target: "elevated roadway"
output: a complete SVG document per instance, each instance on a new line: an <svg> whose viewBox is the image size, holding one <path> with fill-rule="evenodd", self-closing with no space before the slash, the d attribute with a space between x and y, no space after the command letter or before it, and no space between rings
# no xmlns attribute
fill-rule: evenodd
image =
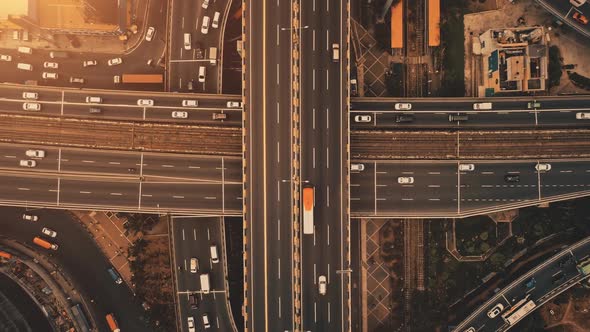
<svg viewBox="0 0 590 332"><path fill-rule="evenodd" d="M244 28L243 36L245 54L243 65L244 70L243 91L245 97L244 138L244 200L245 238L245 325L247 331L291 331L296 328L295 299L293 260L293 216L295 212L293 207L294 175L292 136L292 78L291 74L292 44L290 29L292 23L291 2L255 0L242 3Z"/></svg>
<svg viewBox="0 0 590 332"><path fill-rule="evenodd" d="M514 305L524 298L534 301L536 305L535 310L550 300L576 284L588 278L589 275L583 275L576 267L576 263L582 260L590 255L590 238L586 238L567 248L523 275L506 287L501 290L455 327L454 331L460 332L465 331L472 327L477 331L486 332L505 331L518 325L511 325L503 320L502 315L508 311ZM504 308L500 314L494 317L489 317L488 313L496 304L501 304ZM533 287L527 287L526 282L535 279Z"/></svg>

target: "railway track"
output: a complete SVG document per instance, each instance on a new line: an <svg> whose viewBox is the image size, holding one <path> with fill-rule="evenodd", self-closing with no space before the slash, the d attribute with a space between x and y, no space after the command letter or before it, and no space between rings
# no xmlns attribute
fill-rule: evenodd
<svg viewBox="0 0 590 332"><path fill-rule="evenodd" d="M351 143L351 159L374 159L378 160L397 159L406 159L410 160L429 159L441 160L448 159L492 159L571 158L590 157L590 129L571 129L567 130L525 130L473 131L469 130L457 132L443 131L352 131L350 135Z"/></svg>
<svg viewBox="0 0 590 332"><path fill-rule="evenodd" d="M405 58L404 75L404 93L406 97L422 97L424 93L423 87L424 83L424 66L422 63L421 57L426 54L426 47L425 38L426 36L425 27L426 5L425 0L404 0L405 16L405 23L404 54Z"/></svg>
<svg viewBox="0 0 590 332"><path fill-rule="evenodd" d="M124 121L102 121L65 118L0 114L0 141L10 143L33 144L120 150L165 152L236 156L241 155L241 146L242 134L240 128L232 128L194 125L182 125Z"/></svg>

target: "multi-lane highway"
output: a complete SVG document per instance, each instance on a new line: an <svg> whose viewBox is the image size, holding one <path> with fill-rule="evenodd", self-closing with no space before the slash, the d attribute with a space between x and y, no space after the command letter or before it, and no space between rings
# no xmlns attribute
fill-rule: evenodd
<svg viewBox="0 0 590 332"><path fill-rule="evenodd" d="M202 316L206 314L210 320L211 330L216 331L236 331L229 305L229 296L227 286L227 272L224 241L222 232L223 222L219 217L190 218L184 217L172 217L172 228L174 247L175 275L181 326L180 330L184 332L188 331L187 318L193 317L198 330L204 331ZM209 274L210 288L209 293L204 293L200 280L200 274ZM216 245L219 261L214 263L211 258L210 251L210 245ZM198 262L196 272L191 271L191 258L196 258ZM196 302L192 307L189 301L189 296L194 296Z"/></svg>
<svg viewBox="0 0 590 332"><path fill-rule="evenodd" d="M487 161L483 160L454 162L442 161L393 161L371 162L356 161L352 163L362 163L365 167L363 171L356 171L351 173L351 210L353 215L359 217L415 217L419 216L440 217L477 215L493 211L534 205L544 202L584 196L590 194L590 159L578 160L531 160L509 161ZM538 164L551 164L550 171L536 171ZM415 182L403 184L398 183L399 177L411 177ZM459 171L460 164L474 166L472 171ZM506 179L508 175L518 176L518 182L511 182Z"/></svg>
<svg viewBox="0 0 590 332"><path fill-rule="evenodd" d="M168 59L168 91L187 91L217 93L221 93L221 86L220 82L222 69L222 55L223 33L228 10L232 1L217 0L189 1L171 1L171 28L167 31L170 45ZM205 67L205 75L204 82L199 81L199 67ZM212 23L217 12L219 16L215 29ZM209 22L205 24L207 28L203 30L205 16ZM212 54L211 48L217 48L217 54ZM191 37L184 37L187 33Z"/></svg>
<svg viewBox="0 0 590 332"><path fill-rule="evenodd" d="M247 227L245 275L246 328L250 331L276 331L295 330L296 323L294 303L293 240L293 204L294 178L292 142L292 109L291 42L292 5L288 2L256 0L248 2L244 16L245 21L244 36L246 54L244 75L245 113L245 166L244 189L246 197L244 215Z"/></svg>
<svg viewBox="0 0 590 332"><path fill-rule="evenodd" d="M0 111L10 114L45 115L59 116L71 118L76 117L81 117L93 119L122 119L140 121L175 122L180 123L204 123L222 126L235 126L241 124L241 107L228 107L228 102L237 102L241 101L239 97L231 95L198 94L198 96L190 94L177 94L136 92L104 90L92 90L66 89L13 85L0 86ZM22 109L25 102L40 104L40 111L26 111ZM173 111L187 111L186 118L172 118ZM153 100L153 106L138 106L138 100L145 99ZM183 100L196 100L197 106L183 107ZM227 117L223 120L213 120L213 113L225 113ZM36 99L27 99L22 96L25 92L38 94ZM87 102L87 97L99 97L101 102ZM90 113L91 109L98 109L100 112Z"/></svg>
<svg viewBox="0 0 590 332"><path fill-rule="evenodd" d="M32 206L58 208L76 208L80 207L128 211L194 213L212 213L234 215L239 214L241 209L241 160L237 158L217 157L202 157L187 155L163 154L72 149L32 146L0 145L1 154L0 159L0 202L7 205ZM40 149L46 152L44 158L27 158L24 153L29 149ZM36 166L31 168L19 166L20 160L35 160Z"/></svg>
<svg viewBox="0 0 590 332"><path fill-rule="evenodd" d="M343 272L348 269L347 241L349 228L347 208L348 126L348 39L347 23L349 14L346 1L331 0L327 1L301 2L301 102L301 181L315 187L314 235L301 233L301 287L302 331L347 331L349 310L348 303L348 292L349 274ZM325 295L319 292L319 276L325 276L327 283Z"/></svg>
<svg viewBox="0 0 590 332"><path fill-rule="evenodd" d="M525 298L529 301L534 301L537 308L582 280L586 279L589 275L584 275L577 268L575 264L590 256L590 238L586 238L567 248L522 276L500 291L458 325L454 331L471 331L486 332L505 331L514 326L505 321L502 316L506 316L515 305ZM503 309L495 316L489 313L500 303Z"/></svg>

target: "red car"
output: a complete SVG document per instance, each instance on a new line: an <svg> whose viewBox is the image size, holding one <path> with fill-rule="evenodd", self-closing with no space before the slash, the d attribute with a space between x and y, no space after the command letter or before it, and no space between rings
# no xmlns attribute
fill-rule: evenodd
<svg viewBox="0 0 590 332"><path fill-rule="evenodd" d="M585 17L585 16L578 12L575 12L572 17L573 17L573 19L584 25L588 24L588 18Z"/></svg>

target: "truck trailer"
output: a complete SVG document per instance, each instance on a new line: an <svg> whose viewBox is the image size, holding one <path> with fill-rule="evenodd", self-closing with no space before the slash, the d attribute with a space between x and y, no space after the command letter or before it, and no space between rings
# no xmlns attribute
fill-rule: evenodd
<svg viewBox="0 0 590 332"><path fill-rule="evenodd" d="M33 240L33 242L39 246L44 248L47 249L57 250L59 245L51 243L41 238L37 237L36 236Z"/></svg>

